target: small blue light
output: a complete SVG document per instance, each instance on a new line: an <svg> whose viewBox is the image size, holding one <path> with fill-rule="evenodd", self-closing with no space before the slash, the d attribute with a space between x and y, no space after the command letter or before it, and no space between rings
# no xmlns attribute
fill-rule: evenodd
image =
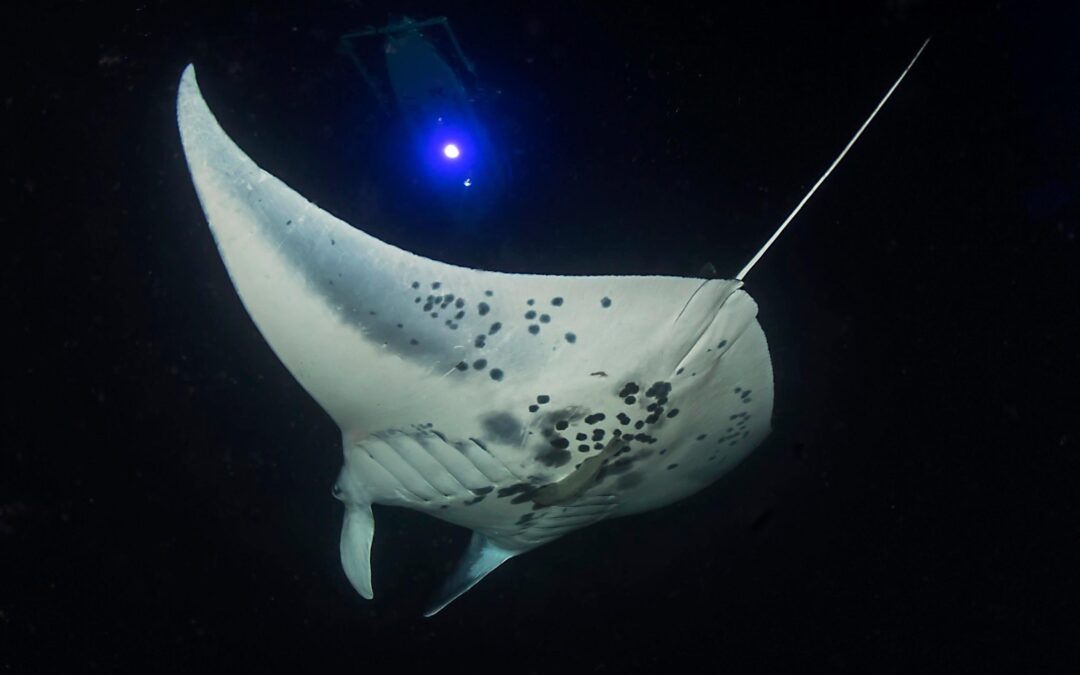
<svg viewBox="0 0 1080 675"><path fill-rule="evenodd" d="M457 159L460 155L460 150L456 144L452 143L447 143L443 148L443 155L449 159Z"/></svg>

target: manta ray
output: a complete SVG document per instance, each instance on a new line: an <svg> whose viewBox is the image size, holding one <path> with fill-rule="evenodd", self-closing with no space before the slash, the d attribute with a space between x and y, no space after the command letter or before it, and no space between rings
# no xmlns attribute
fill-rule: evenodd
<svg viewBox="0 0 1080 675"><path fill-rule="evenodd" d="M503 273L465 268L421 257L371 237L314 205L251 160L223 131L201 94L192 65L182 71L177 102L179 132L194 186L225 266L247 311L281 362L340 427L345 462L331 492L346 507L339 552L346 577L363 598L373 598L370 552L374 533L373 503L414 509L473 531L466 553L425 614L435 614L507 560L600 521L656 509L696 493L733 469L769 435L774 396L771 358L755 302L742 286L746 275L850 149L922 53L925 42L838 157L742 271L729 280L653 276L563 276Z"/></svg>

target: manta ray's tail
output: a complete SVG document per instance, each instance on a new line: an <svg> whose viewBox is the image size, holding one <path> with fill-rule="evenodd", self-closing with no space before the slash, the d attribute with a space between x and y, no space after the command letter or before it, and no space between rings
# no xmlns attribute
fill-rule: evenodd
<svg viewBox="0 0 1080 675"><path fill-rule="evenodd" d="M828 168L801 200L768 240L736 276L735 279L742 280L776 240L789 224L847 154L910 70L930 41L929 36L922 44L907 66L888 90L869 116Z"/></svg>

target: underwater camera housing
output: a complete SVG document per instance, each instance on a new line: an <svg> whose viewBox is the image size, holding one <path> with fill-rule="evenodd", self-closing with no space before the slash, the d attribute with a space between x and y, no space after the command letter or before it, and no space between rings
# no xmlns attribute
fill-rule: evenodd
<svg viewBox="0 0 1080 675"><path fill-rule="evenodd" d="M436 193L455 221L469 223L488 213L504 189L508 173L507 163L494 145L477 112L478 103L484 100L473 65L466 57L447 19L440 17L418 21L406 17L380 28L370 27L340 36L338 48L356 67L388 120L401 119L407 127L412 146L411 151L404 157L403 168L410 184L424 186Z"/></svg>

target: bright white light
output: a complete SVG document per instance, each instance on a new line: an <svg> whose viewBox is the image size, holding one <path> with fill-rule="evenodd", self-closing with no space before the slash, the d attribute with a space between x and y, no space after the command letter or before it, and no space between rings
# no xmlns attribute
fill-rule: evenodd
<svg viewBox="0 0 1080 675"><path fill-rule="evenodd" d="M470 178L466 178L463 183L465 187L470 187L472 184L472 179Z"/></svg>
<svg viewBox="0 0 1080 675"><path fill-rule="evenodd" d="M443 149L443 153L447 158L452 159L457 159L460 155L460 151L457 145L452 143L447 143Z"/></svg>

